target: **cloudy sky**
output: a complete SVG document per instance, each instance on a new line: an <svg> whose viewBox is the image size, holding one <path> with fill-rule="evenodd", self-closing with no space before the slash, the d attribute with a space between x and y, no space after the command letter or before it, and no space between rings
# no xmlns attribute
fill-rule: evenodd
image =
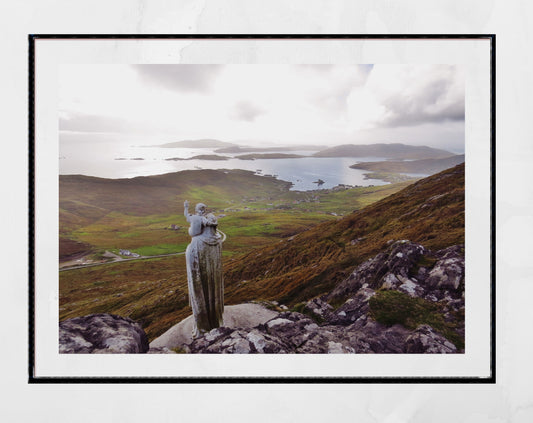
<svg viewBox="0 0 533 423"><path fill-rule="evenodd" d="M208 138L251 144L318 144L333 145L349 143L396 142L445 148L457 152L464 151L464 76L459 67L445 65L65 65L60 68L59 82L60 90L59 118L60 142L140 139L146 145L187 139Z"/></svg>

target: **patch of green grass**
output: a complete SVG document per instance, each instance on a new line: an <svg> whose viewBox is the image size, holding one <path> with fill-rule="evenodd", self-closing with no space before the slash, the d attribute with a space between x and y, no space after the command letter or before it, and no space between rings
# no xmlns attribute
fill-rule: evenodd
<svg viewBox="0 0 533 423"><path fill-rule="evenodd" d="M368 179L384 180L384 181L393 183L409 181L413 181L421 178L419 177L414 177L403 174L390 172L374 172L370 173L365 173L365 178Z"/></svg>
<svg viewBox="0 0 533 423"><path fill-rule="evenodd" d="M186 248L187 244L185 243L180 243L178 244L162 244L146 246L139 247L134 249L134 252L143 256L150 256L175 253L184 252Z"/></svg>
<svg viewBox="0 0 533 423"><path fill-rule="evenodd" d="M456 331L458 324L462 319L458 316L457 322L446 322L443 315L440 304L431 302L420 298L414 298L404 293L393 290L385 291L379 291L369 300L370 310L370 315L378 322L390 327L395 324L400 324L409 329L415 329L418 325L427 324L432 327L437 331L441 333L459 349L464 349L464 340Z"/></svg>

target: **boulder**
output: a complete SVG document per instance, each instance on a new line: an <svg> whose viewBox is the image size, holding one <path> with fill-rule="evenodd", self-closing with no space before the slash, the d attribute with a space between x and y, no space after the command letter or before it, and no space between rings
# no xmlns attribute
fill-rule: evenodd
<svg viewBox="0 0 533 423"><path fill-rule="evenodd" d="M327 297L327 301L332 302L336 302L340 300L344 300L364 287L369 287L373 289L397 289L404 284L404 290L415 295L421 294L424 290L416 287L420 285L418 280L413 277L414 271L418 266L420 259L424 256L430 255L430 252L421 245L405 240L399 241L391 242L386 252L380 253L358 266L347 279L339 284L335 288Z"/></svg>
<svg viewBox="0 0 533 423"><path fill-rule="evenodd" d="M454 291L458 291L461 283L464 277L464 258L460 250L461 246L455 246L438 252L440 258L436 263L429 273L426 282L429 287Z"/></svg>
<svg viewBox="0 0 533 423"><path fill-rule="evenodd" d="M226 353L237 354L260 353L288 353L288 348L281 340L271 336L258 329L245 329L241 328L233 329L225 327L213 329L208 333L194 341L186 347L188 353Z"/></svg>
<svg viewBox="0 0 533 423"><path fill-rule="evenodd" d="M110 314L95 314L86 316L69 319L59 323L59 353L146 353L149 348L148 339L140 324L128 318Z"/></svg>
<svg viewBox="0 0 533 423"><path fill-rule="evenodd" d="M331 321L332 318L334 318L333 307L321 298L316 298L307 302L304 307L304 312L315 320L318 321Z"/></svg>
<svg viewBox="0 0 533 423"><path fill-rule="evenodd" d="M278 312L269 309L259 304L249 303L229 306L225 306L223 318L225 327L233 328L244 327L252 327L265 322L278 315ZM193 317L189 316L169 329L164 333L150 343L150 349L164 347L171 349L176 348L183 348L192 342Z"/></svg>
<svg viewBox="0 0 533 423"><path fill-rule="evenodd" d="M457 347L449 341L442 335L436 332L433 328L428 325L421 325L410 335L407 338L405 342L405 351L408 353L457 353Z"/></svg>
<svg viewBox="0 0 533 423"><path fill-rule="evenodd" d="M195 340L187 348L187 352L194 353L228 353L237 354L272 353L343 354L348 353L396 353L417 352L406 350L406 340L414 333L400 325L387 327L364 315L355 323L348 326L334 325L320 325L305 315L294 312L286 312L264 324L251 328L218 328ZM426 352L445 352L434 348L428 347ZM424 339L425 343L432 346L431 342ZM446 339L441 344L446 346Z"/></svg>

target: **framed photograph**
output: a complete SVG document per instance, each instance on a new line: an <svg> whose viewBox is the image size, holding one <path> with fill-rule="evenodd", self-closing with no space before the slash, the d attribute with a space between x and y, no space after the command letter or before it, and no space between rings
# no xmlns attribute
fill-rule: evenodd
<svg viewBox="0 0 533 423"><path fill-rule="evenodd" d="M29 295L29 383L88 382L243 383L495 383L495 266L494 262L495 94L495 35L29 35L30 266Z"/></svg>

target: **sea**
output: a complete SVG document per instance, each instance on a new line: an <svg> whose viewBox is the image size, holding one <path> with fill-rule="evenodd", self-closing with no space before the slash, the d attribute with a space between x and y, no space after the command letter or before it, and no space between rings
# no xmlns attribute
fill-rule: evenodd
<svg viewBox="0 0 533 423"><path fill-rule="evenodd" d="M241 154L215 153L214 149L202 148L171 148L151 146L131 145L127 143L92 143L73 142L60 144L59 171L61 175L79 174L113 179L155 175L194 169L239 169L248 170L260 175L270 175L282 180L293 182L292 190L304 191L331 188L340 184L356 186L385 185L389 182L373 179L366 179L364 174L369 172L348 167L358 162L385 160L379 157L365 157L353 158L344 157L324 158L312 157L313 151L280 151L280 153L300 154L307 157L298 158L241 160L233 157ZM181 158L185 159L195 156L212 154L232 157L228 160L221 161L207 160L181 160L175 161L165 160L171 158Z"/></svg>

